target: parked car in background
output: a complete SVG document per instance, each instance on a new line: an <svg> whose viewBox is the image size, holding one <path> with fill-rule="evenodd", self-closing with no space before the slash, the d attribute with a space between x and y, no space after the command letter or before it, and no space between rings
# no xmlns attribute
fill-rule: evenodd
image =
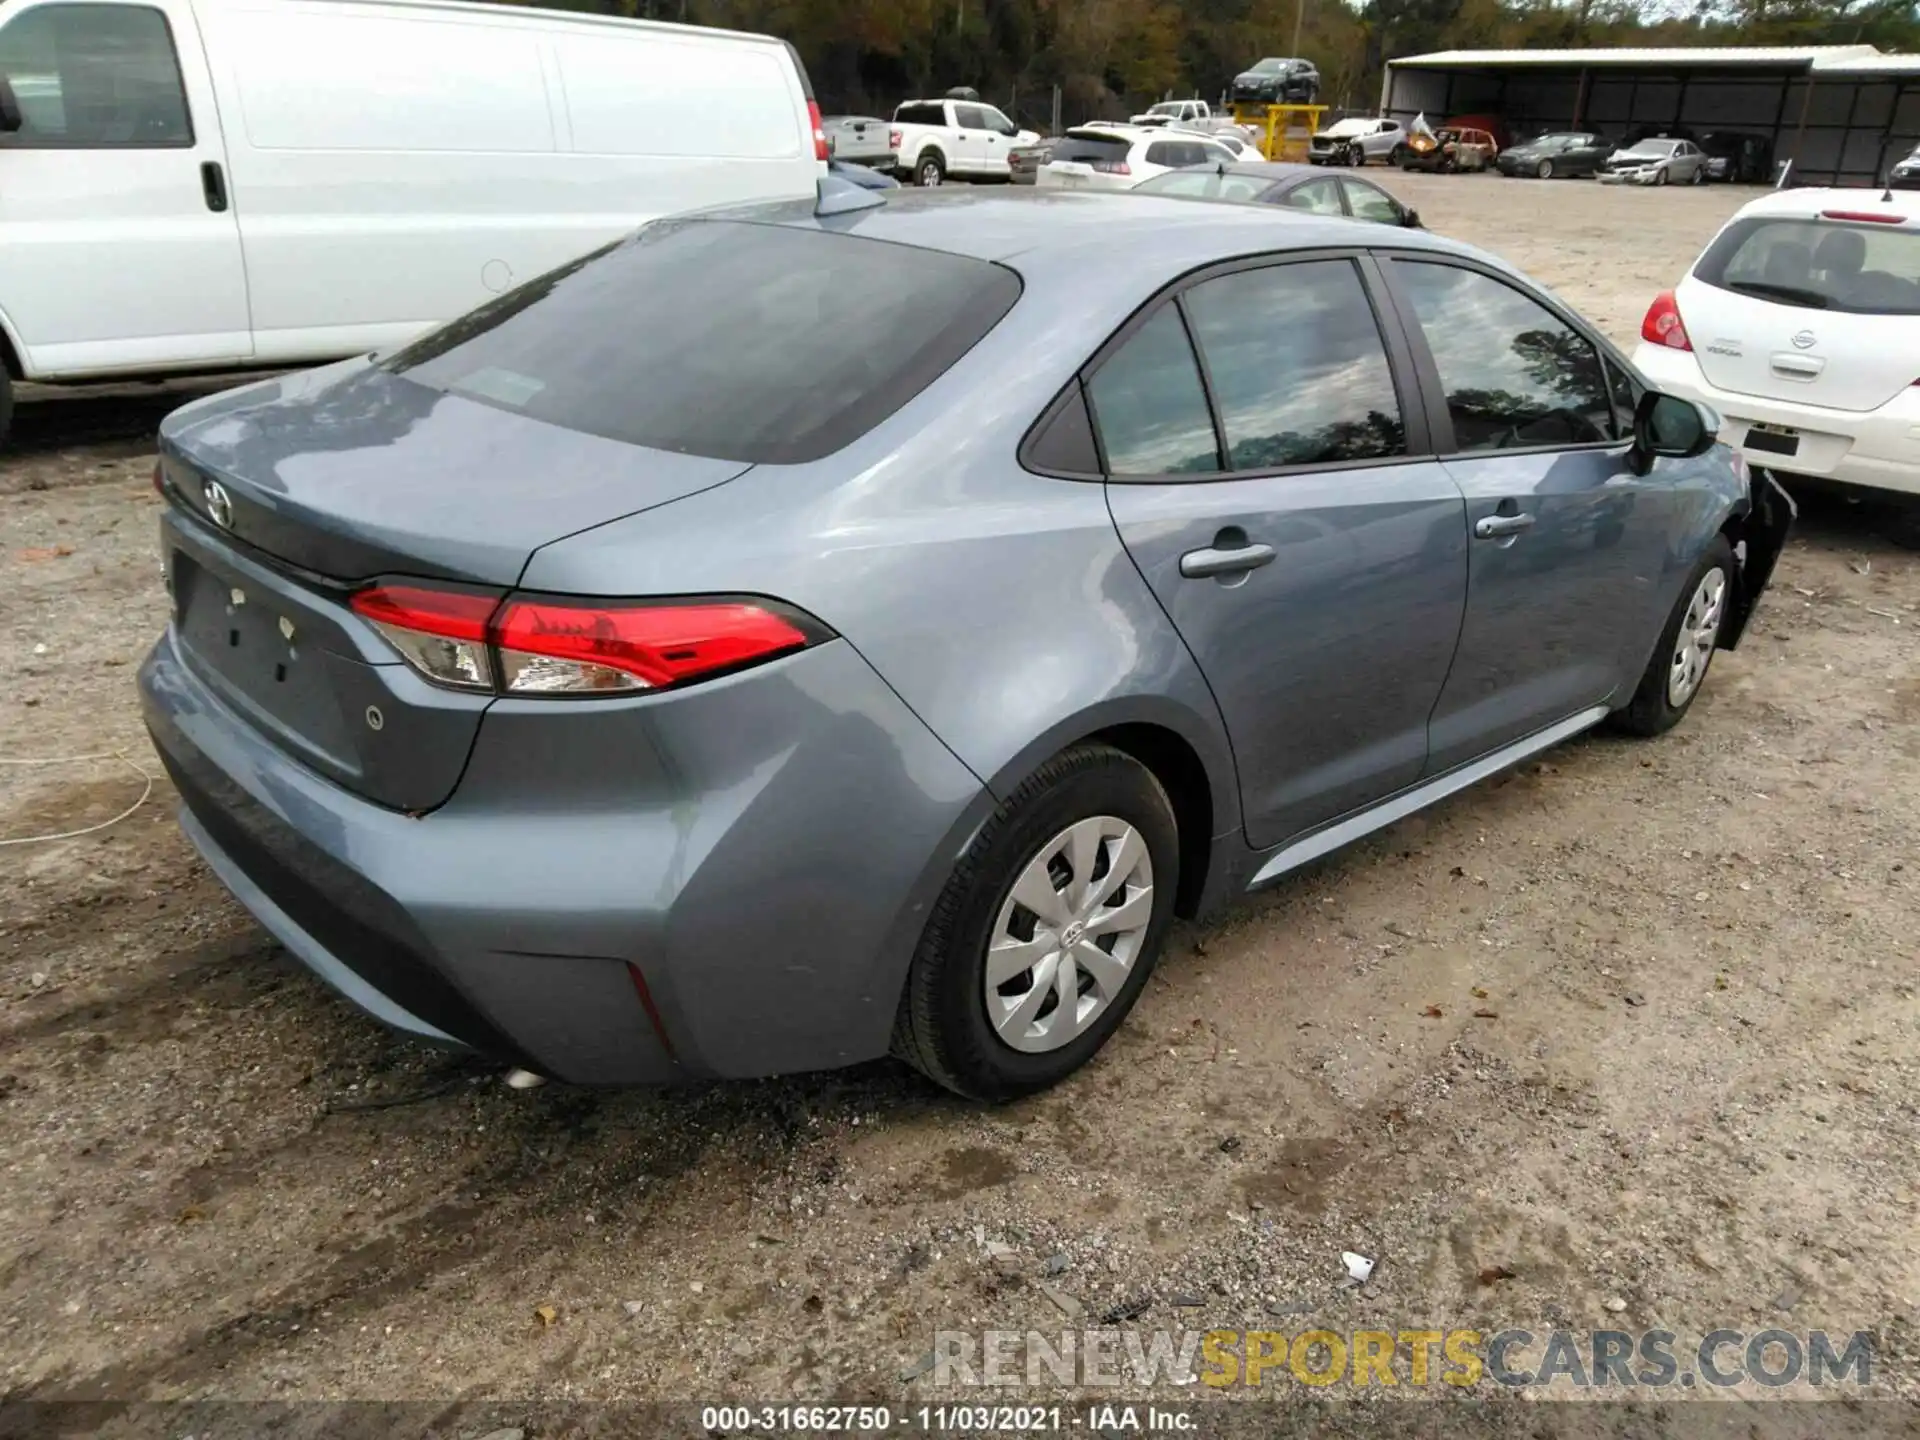
<svg viewBox="0 0 1920 1440"><path fill-rule="evenodd" d="M892 174L873 166L842 161L836 158L829 161L828 173L848 181L864 189L873 190L890 190L900 188L900 183Z"/></svg>
<svg viewBox="0 0 1920 1440"><path fill-rule="evenodd" d="M1230 94L1234 103L1311 104L1317 99L1321 77L1312 62L1297 58L1270 57L1262 60L1233 79Z"/></svg>
<svg viewBox="0 0 1920 1440"><path fill-rule="evenodd" d="M1334 164L1362 166L1370 160L1379 160L1391 163L1406 141L1406 135L1398 121L1391 119L1350 117L1314 134L1309 141L1308 159L1311 164Z"/></svg>
<svg viewBox="0 0 1920 1440"><path fill-rule="evenodd" d="M10 409L11 378L61 383L304 364L396 344L660 215L724 203L809 193L824 170L828 144L796 53L780 39L584 14L396 1L143 0L140 4L13 0L0 10L0 72L17 99L0 124L0 430ZM686 95L726 96L715 112L686 104Z"/></svg>
<svg viewBox="0 0 1920 1440"><path fill-rule="evenodd" d="M888 121L873 117L835 116L823 119L830 156L846 163L891 171L897 163L900 138L899 131Z"/></svg>
<svg viewBox="0 0 1920 1440"><path fill-rule="evenodd" d="M1602 183L1624 183L1646 185L1701 184L1707 181L1707 156L1690 140L1652 137L1613 152L1597 174Z"/></svg>
<svg viewBox="0 0 1920 1440"><path fill-rule="evenodd" d="M1009 177L1012 183L1030 185L1036 182L1038 172L1051 156L1056 141L1049 139L1041 139L1029 145L1009 147Z"/></svg>
<svg viewBox="0 0 1920 1440"><path fill-rule="evenodd" d="M1695 141L1707 157L1707 169L1710 182L1754 184L1768 183L1772 176L1772 142L1767 136L1744 132L1705 132Z"/></svg>
<svg viewBox="0 0 1920 1440"><path fill-rule="evenodd" d="M1495 165L1503 175L1544 179L1595 175L1612 150L1599 135L1589 132L1556 132L1540 136L1500 152L1495 159Z"/></svg>
<svg viewBox="0 0 1920 1440"><path fill-rule="evenodd" d="M1886 200L1873 190L1808 188L1771 192L1745 205L1709 244L1676 288L1655 298L1646 315L1634 363L1656 386L1703 401L1724 415L1723 437L1752 463L1781 473L1920 497L1920 386L1920 203L1905 193Z"/></svg>
<svg viewBox="0 0 1920 1440"><path fill-rule="evenodd" d="M1225 146L1198 132L1174 132L1153 127L1088 126L1072 128L1055 144L1050 159L1038 169L1037 184L1045 188L1129 190L1148 177L1187 166L1232 164L1236 158Z"/></svg>
<svg viewBox="0 0 1920 1440"><path fill-rule="evenodd" d="M1191 199L1279 205L1322 215L1340 215L1405 228L1420 228L1419 214L1370 180L1351 175L1329 176L1314 166L1253 160L1212 168L1200 167L1165 172L1135 185L1136 193Z"/></svg>
<svg viewBox="0 0 1920 1440"><path fill-rule="evenodd" d="M1479 129L1444 126L1429 134L1416 131L1409 134L1405 145L1399 152L1399 165L1404 170L1438 173L1472 172L1486 169L1499 155L1499 147L1491 133Z"/></svg>
<svg viewBox="0 0 1920 1440"><path fill-rule="evenodd" d="M1036 1091L1072 1074L1106 1044L1146 985L1175 913L1201 915L1605 721L1647 737L1683 720L1718 649L1737 645L1786 532L1787 506L1735 464L1696 404L1648 390L1596 329L1497 260L1420 232L1145 197L898 194L848 217L785 203L656 224L401 350L206 398L169 416L159 438L168 624L139 672L144 718L182 804L181 826L214 872L295 957L386 1023L573 1083L627 1084L819 1070L897 1054L952 1091L990 1101Z"/></svg>
<svg viewBox="0 0 1920 1440"><path fill-rule="evenodd" d="M1890 168L1887 182L1890 188L1898 190L1909 190L1920 189L1920 144Z"/></svg>
<svg viewBox="0 0 1920 1440"><path fill-rule="evenodd" d="M1628 128L1621 136L1617 149L1625 150L1637 146L1640 142L1651 139L1684 139L1698 144L1700 138L1692 128L1675 124L1643 124Z"/></svg>
<svg viewBox="0 0 1920 1440"><path fill-rule="evenodd" d="M973 180L1011 179L1008 155L1013 148L1032 144L1040 138L1035 132L1022 130L996 108L982 103L946 99L907 101L896 108L892 124L897 133L897 168L902 177L921 187L939 186L948 175Z"/></svg>
<svg viewBox="0 0 1920 1440"><path fill-rule="evenodd" d="M1189 99L1155 103L1142 113L1131 117L1129 123L1137 125L1203 124L1213 119L1209 103L1203 100Z"/></svg>

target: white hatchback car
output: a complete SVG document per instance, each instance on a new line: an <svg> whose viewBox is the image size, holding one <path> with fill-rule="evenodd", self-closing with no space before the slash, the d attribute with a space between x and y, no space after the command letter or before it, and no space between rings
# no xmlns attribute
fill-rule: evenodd
<svg viewBox="0 0 1920 1440"><path fill-rule="evenodd" d="M1743 207L1706 248L1676 289L1657 296L1645 317L1633 363L1656 388L1705 402L1724 416L1721 438L1741 451L1751 464L1786 474L1920 495L1920 196L1833 189L1776 191Z"/></svg>
<svg viewBox="0 0 1920 1440"><path fill-rule="evenodd" d="M1234 163L1238 156L1208 135L1189 131L1109 125L1088 125L1068 130L1036 177L1040 187L1085 189L1128 190L1145 179L1176 169L1194 165Z"/></svg>

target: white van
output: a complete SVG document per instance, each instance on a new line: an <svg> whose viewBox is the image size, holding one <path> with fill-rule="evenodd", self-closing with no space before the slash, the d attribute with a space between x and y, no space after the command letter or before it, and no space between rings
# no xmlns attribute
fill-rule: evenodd
<svg viewBox="0 0 1920 1440"><path fill-rule="evenodd" d="M829 153L806 75L793 48L775 38L577 14L424 0L7 0L0 10L0 436L11 408L11 381L68 382L319 362L397 343L660 215L719 203L812 193Z"/></svg>

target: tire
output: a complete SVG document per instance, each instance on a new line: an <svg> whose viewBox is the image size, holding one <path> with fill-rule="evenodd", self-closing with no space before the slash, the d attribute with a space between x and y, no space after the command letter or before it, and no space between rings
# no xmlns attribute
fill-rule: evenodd
<svg viewBox="0 0 1920 1440"><path fill-rule="evenodd" d="M1704 185L1707 181L1709 177L1706 169L1703 165L1695 168L1693 176L1692 183L1696 185Z"/></svg>
<svg viewBox="0 0 1920 1440"><path fill-rule="evenodd" d="M1348 165L1354 168L1364 168L1366 161L1366 154L1363 148L1358 142L1348 144L1346 158Z"/></svg>
<svg viewBox="0 0 1920 1440"><path fill-rule="evenodd" d="M1609 719L1615 729L1648 738L1666 732L1680 722L1702 689L1735 582L1734 556L1726 536L1717 534L1694 566L1670 614L1632 700ZM1691 672L1691 684L1675 699L1681 665L1683 636L1692 633L1691 649L1698 668ZM1710 576L1719 575L1718 603L1706 603ZM1711 610L1709 630L1705 611ZM1696 600L1704 607L1696 613Z"/></svg>
<svg viewBox="0 0 1920 1440"><path fill-rule="evenodd" d="M1664 168L1656 171L1655 186L1665 186L1669 184L1670 178L1669 171Z"/></svg>
<svg viewBox="0 0 1920 1440"><path fill-rule="evenodd" d="M1536 177L1542 180L1548 180L1554 177L1554 165L1550 159L1541 159L1536 168Z"/></svg>
<svg viewBox="0 0 1920 1440"><path fill-rule="evenodd" d="M934 188L943 184L947 171L944 156L937 150L930 149L922 152L916 161L913 176L913 185L922 188Z"/></svg>
<svg viewBox="0 0 1920 1440"><path fill-rule="evenodd" d="M1396 143L1390 152L1388 158L1389 164L1395 168L1405 169L1408 155L1408 147L1403 143Z"/></svg>
<svg viewBox="0 0 1920 1440"><path fill-rule="evenodd" d="M5 444L9 435L14 403L12 380L4 369L0 367L0 447Z"/></svg>
<svg viewBox="0 0 1920 1440"><path fill-rule="evenodd" d="M1042 767L1001 805L974 840L934 906L909 970L894 1029L893 1052L937 1083L967 1098L997 1102L1048 1088L1087 1062L1122 1023L1153 969L1171 917L1178 880L1178 830L1171 803L1153 774L1130 756L1104 744L1071 747ZM1082 882L1067 854L1071 829L1096 822L1130 831L1144 847L1137 849L1112 830L1091 853L1089 875L1110 880L1116 860L1129 868L1118 894L1131 890L1134 907L1146 895L1145 927L1116 937L1108 954L1128 957L1118 966L1106 966L1115 985L1110 991L1096 983L1095 971L1075 966L1075 1010L1095 1002L1068 1039L1041 1033L1061 1024L1058 955L1041 953L1057 933L1013 898L1017 884L1051 856L1056 869L1038 873L1050 890L1069 897ZM1039 943L1033 968L1013 972L991 993L987 986L988 953L997 936L1008 950ZM1019 1047L997 1029L988 1007L997 998L1011 1008L1004 1022ZM1031 1015L1022 1015L1025 996L1046 992Z"/></svg>

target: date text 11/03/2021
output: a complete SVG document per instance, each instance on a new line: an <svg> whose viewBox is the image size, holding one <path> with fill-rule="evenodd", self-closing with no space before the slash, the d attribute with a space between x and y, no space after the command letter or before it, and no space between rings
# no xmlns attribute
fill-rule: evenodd
<svg viewBox="0 0 1920 1440"><path fill-rule="evenodd" d="M703 1407L700 1425L714 1436L745 1432L881 1434L897 1429L905 1433L964 1435L1058 1433L1084 1430L1094 1432L1192 1433L1200 1427L1192 1408L1134 1404L1100 1404L1080 1408L1060 1406L964 1404L894 1408L883 1406L789 1405L765 1406L743 1405Z"/></svg>

